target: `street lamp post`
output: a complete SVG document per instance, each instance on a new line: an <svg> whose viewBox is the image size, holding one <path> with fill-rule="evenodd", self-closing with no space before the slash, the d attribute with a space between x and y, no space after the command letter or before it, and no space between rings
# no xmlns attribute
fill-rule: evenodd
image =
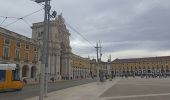
<svg viewBox="0 0 170 100"><path fill-rule="evenodd" d="M50 5L50 1L52 0L33 0L37 3L41 3L45 2L44 9L45 12L44 17L44 28L43 41L43 45L41 51L41 69L40 84L40 93L39 100L43 100L43 95L45 92L45 97L47 97L48 79L48 61L49 49L48 51L49 47L48 49L49 45L49 26L50 18L55 18L57 14L57 12L55 11L52 12L52 15L50 15L51 6ZM45 81L44 78L44 73L45 75ZM45 85L45 89L44 87Z"/></svg>
<svg viewBox="0 0 170 100"><path fill-rule="evenodd" d="M48 26L49 22L49 16L51 15L49 15L51 7L50 4L50 0L35 0L36 3L41 3L45 2L45 6L44 10L45 12L44 16L45 14L44 19L44 27L43 42L43 46L41 52L41 58L42 56L41 61L41 69L40 84L40 91L39 100L43 100L44 93L45 91L45 96L47 96L47 85L48 81L47 72L48 69L47 64L48 60L47 56L48 58L47 52L48 54L47 47L48 49L48 45L49 29L49 24ZM46 76L45 81L47 82L44 82L44 77L44 73L46 73ZM46 87L44 90L44 83L46 83L45 86Z"/></svg>
<svg viewBox="0 0 170 100"><path fill-rule="evenodd" d="M99 83L100 81L99 70L100 70L99 65L99 64L98 51L99 49L98 44L97 42L95 49L96 47L97 55L97 79Z"/></svg>

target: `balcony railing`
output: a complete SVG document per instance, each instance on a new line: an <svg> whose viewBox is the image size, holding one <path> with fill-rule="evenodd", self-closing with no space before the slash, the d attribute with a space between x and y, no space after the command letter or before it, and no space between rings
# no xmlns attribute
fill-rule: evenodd
<svg viewBox="0 0 170 100"><path fill-rule="evenodd" d="M18 58L14 58L14 61L19 62L21 60Z"/></svg>
<svg viewBox="0 0 170 100"><path fill-rule="evenodd" d="M35 64L38 62L35 60L33 60L32 63Z"/></svg>
<svg viewBox="0 0 170 100"><path fill-rule="evenodd" d="M9 60L9 57L3 56L2 59L5 60Z"/></svg>
<svg viewBox="0 0 170 100"><path fill-rule="evenodd" d="M27 59L25 59L24 62L27 63L30 61Z"/></svg>

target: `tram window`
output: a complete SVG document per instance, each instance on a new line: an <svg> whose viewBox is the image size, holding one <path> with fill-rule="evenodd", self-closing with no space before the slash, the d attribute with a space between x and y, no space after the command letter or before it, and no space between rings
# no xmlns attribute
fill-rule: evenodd
<svg viewBox="0 0 170 100"><path fill-rule="evenodd" d="M12 70L12 80L14 81L18 81L19 79L18 70Z"/></svg>
<svg viewBox="0 0 170 100"><path fill-rule="evenodd" d="M5 80L5 70L0 70L0 82L6 81Z"/></svg>

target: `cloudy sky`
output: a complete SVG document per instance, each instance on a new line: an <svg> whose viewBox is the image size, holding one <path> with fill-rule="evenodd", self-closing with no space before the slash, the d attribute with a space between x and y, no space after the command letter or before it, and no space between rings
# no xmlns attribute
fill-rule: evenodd
<svg viewBox="0 0 170 100"><path fill-rule="evenodd" d="M57 10L58 14L62 12L65 19L67 23L68 23L83 35L87 39L94 45L100 40L102 45L102 51L103 55L102 59L105 60L111 55L112 59L119 58L145 57L154 56L163 56L170 55L170 0L52 0L51 4L52 6L52 10ZM0 7L0 16L6 16L21 17L42 8L42 6L35 3L30 0L1 0ZM32 23L36 22L43 21L43 10L33 15L25 18L24 17L25 22L21 20L16 23L6 27L9 23L17 19L7 19L1 26L26 36L31 37L32 32L30 27ZM74 53L85 57L90 56L91 58L96 57L96 51L91 44L90 44L85 40L68 27L71 34L70 41L71 39L71 45ZM0 17L0 23L5 19Z"/></svg>

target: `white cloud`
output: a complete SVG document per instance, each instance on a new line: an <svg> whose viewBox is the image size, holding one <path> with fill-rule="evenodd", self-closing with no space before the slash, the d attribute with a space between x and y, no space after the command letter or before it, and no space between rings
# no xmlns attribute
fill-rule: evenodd
<svg viewBox="0 0 170 100"><path fill-rule="evenodd" d="M101 40L103 45L103 59L107 58L110 53L114 57L122 58L131 57L143 57L148 56L169 55L170 46L169 43L170 32L169 28L170 24L170 0L64 0L60 1L56 0L52 0L51 4L52 6L52 10L57 10L58 14L62 12L64 17L66 21L79 31L85 37L95 45L97 41ZM41 8L39 5L29 0L4 0L0 5L1 16L11 16L20 17L27 14L37 10ZM96 53L95 49L87 42L73 31L69 29L71 34L71 45L74 52L80 55L87 57L88 55L95 57ZM19 33L26 36L31 37L31 29L25 23L21 21L12 25L6 28ZM43 20L43 12L41 12L27 18L25 19L31 23L38 22ZM14 20L6 20L2 25L3 27ZM4 20L1 17L0 21Z"/></svg>

